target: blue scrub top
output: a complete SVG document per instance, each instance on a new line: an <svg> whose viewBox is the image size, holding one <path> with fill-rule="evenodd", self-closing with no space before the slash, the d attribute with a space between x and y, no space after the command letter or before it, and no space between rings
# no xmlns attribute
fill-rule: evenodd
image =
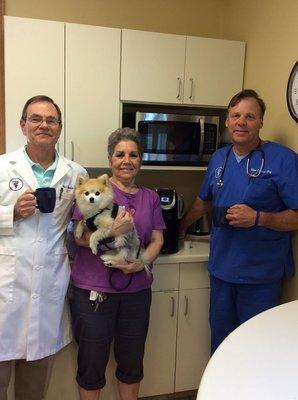
<svg viewBox="0 0 298 400"><path fill-rule="evenodd" d="M229 207L235 204L246 204L254 209L259 211L276 212L288 209L298 209L298 156L294 151L273 142L266 142L261 145L265 156L265 162L260 177L256 178L249 178L246 171L248 155L238 162L233 151L230 152L223 177L223 187L220 188L216 185L229 147L220 148L213 156L209 164L205 179L199 193L200 199L212 202L213 206ZM278 281L283 275L290 276L294 275L294 262L293 258L290 232L282 232L262 227L241 228L227 227L213 227L211 233L209 268L210 274L225 281L236 283L266 283ZM255 151L250 158L250 171L258 170L261 165L261 152Z"/></svg>

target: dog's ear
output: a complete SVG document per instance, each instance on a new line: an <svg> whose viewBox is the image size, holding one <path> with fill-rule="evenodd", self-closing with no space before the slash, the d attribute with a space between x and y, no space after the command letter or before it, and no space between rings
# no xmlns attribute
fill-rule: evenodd
<svg viewBox="0 0 298 400"><path fill-rule="evenodd" d="M108 174L104 174L100 176L96 179L98 179L104 184L108 186L110 186L110 183Z"/></svg>
<svg viewBox="0 0 298 400"><path fill-rule="evenodd" d="M84 177L80 176L78 176L76 180L76 187L77 187L81 186L85 179Z"/></svg>

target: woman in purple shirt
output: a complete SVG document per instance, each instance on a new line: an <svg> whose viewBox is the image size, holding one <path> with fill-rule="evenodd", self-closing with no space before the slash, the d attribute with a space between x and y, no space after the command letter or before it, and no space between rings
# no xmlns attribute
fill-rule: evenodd
<svg viewBox="0 0 298 400"><path fill-rule="evenodd" d="M148 275L144 269L144 265L139 260L110 268L104 265L99 255L95 256L89 248L89 233L81 239L75 239L78 246L72 269L73 291L72 314L75 338L79 346L77 379L81 400L99 400L100 390L105 384L105 371L109 356L111 342L114 340L114 352L117 365L116 376L118 380L118 388L121 400L137 400L140 382L143 377L143 359L145 342L148 328L151 297L152 274ZM136 131L127 128L117 130L110 135L108 142L108 153L112 176L110 180L114 193L114 201L120 206L124 206L127 211L117 218L114 231L117 235L117 222L119 226L118 234L125 230L131 214L141 242L150 258L151 263L157 258L163 243L163 233L164 225L159 198L155 191L135 185L135 178L140 169L142 153L139 135ZM107 250L113 246L113 237L100 247ZM76 208L73 215L74 222L83 218Z"/></svg>

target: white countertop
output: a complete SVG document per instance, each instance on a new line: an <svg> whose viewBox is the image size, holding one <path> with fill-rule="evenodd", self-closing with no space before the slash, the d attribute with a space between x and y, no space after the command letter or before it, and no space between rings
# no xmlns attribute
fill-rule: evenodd
<svg viewBox="0 0 298 400"><path fill-rule="evenodd" d="M209 236L201 236L203 237L198 237L198 239L194 241L191 241L191 248L187 249L183 249L185 248L182 240L179 244L180 250L176 253L172 254L160 255L154 263L155 264L181 263L184 262L201 262L208 261L209 255L209 240L210 240Z"/></svg>

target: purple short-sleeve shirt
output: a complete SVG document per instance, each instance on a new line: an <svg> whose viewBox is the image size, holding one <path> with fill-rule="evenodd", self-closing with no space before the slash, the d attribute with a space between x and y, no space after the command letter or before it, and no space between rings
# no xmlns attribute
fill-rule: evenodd
<svg viewBox="0 0 298 400"><path fill-rule="evenodd" d="M126 275L120 270L113 268L106 267L99 256L102 253L95 255L91 252L90 248L78 246L72 268L72 276L73 284L78 287L89 290L108 292L116 292L120 289L123 292L136 292L150 287L153 279L152 276L148 276L144 270L133 274L130 284L125 288L131 278L130 274ZM153 191L144 187L140 187L137 193L131 195L120 190L116 185L112 184L114 195L114 201L120 206L124 206L133 216L136 229L143 246L147 246L151 240L152 230L160 230L165 229L165 225L162 216L160 201L158 195ZM76 206L73 215L73 220L81 220L82 216ZM114 271L112 277L112 286L110 280L112 271Z"/></svg>

